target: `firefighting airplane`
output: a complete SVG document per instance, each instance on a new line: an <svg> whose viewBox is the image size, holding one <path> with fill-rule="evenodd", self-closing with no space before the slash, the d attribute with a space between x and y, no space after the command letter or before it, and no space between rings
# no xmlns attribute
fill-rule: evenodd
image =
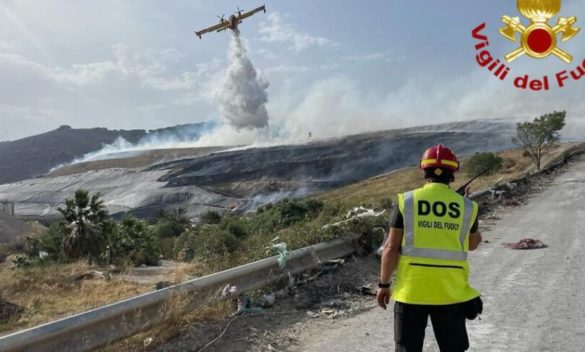
<svg viewBox="0 0 585 352"><path fill-rule="evenodd" d="M200 31L195 31L195 34L201 39L203 34L215 31L219 32L224 30L229 29L235 30L242 21L244 19L253 15L258 12L262 11L266 14L266 9L264 5L250 11L243 13L238 7L238 11L230 16L227 21L222 15L220 18L220 23Z"/></svg>

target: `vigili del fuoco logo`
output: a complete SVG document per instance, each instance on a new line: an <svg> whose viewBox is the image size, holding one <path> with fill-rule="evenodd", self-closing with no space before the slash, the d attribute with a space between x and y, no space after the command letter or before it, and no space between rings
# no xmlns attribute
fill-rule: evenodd
<svg viewBox="0 0 585 352"><path fill-rule="evenodd" d="M561 88L565 87L567 79L577 81L585 75L585 60L573 69L559 71L553 76L545 75L541 77L531 77L527 74L511 75L511 69L507 64L523 56L536 59L550 59L557 58L569 64L573 61L573 56L562 48L562 43L572 39L579 33L580 28L575 26L577 20L576 16L566 17L559 17L555 25L548 22L561 11L561 0L517 0L517 9L527 20L506 15L502 16L503 27L499 29L499 33L505 38L512 42L517 44L515 48L505 56L504 60L496 59L489 50L489 39L484 33L486 26L485 22L476 27L472 32L472 37L478 41L475 47L477 51L476 60L479 65L485 68L502 81L511 80L516 88L535 91L545 91L550 90L553 84Z"/></svg>

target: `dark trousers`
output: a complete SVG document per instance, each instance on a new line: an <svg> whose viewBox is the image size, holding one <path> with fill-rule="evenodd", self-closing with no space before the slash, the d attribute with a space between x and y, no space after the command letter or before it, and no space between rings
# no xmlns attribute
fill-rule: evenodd
<svg viewBox="0 0 585 352"><path fill-rule="evenodd" d="M428 318L430 316L434 332L439 348L441 352L461 352L466 351L469 347L469 342L466 328L465 307L465 303L438 306L405 304L397 301L394 308L394 328L395 352L422 352L425 330L427 326Z"/></svg>

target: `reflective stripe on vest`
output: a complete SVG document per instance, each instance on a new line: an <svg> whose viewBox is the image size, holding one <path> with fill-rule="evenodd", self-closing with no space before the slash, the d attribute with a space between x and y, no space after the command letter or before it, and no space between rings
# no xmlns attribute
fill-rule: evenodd
<svg viewBox="0 0 585 352"><path fill-rule="evenodd" d="M461 251L446 250L423 248L417 248L414 244L414 190L403 194L404 208L404 212L403 216L404 222L404 230L405 242L401 254L405 256L427 258L434 259L453 260L466 261L468 254L464 245L472 225L471 223L473 212L473 204L471 200L464 198L464 202L463 223L460 230L459 239Z"/></svg>

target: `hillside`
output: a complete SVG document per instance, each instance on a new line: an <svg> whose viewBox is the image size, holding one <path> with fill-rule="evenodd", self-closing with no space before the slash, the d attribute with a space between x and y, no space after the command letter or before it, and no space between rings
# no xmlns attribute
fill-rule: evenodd
<svg viewBox="0 0 585 352"><path fill-rule="evenodd" d="M212 209L221 212L236 211L243 212L283 198L302 196L336 188L416 164L425 147L443 142L461 156L487 150L502 150L511 146L512 123L500 120L489 120L397 130L384 131L324 140L298 145L286 145L263 148L247 148L223 151L205 150L190 150L179 153L175 150L168 150L169 155L184 157L178 160L137 168L124 167L116 161L101 161L86 164L79 168L69 168L48 177L24 181L0 186L0 200L15 202L16 214L34 219L58 215L56 209L79 188L102 193L106 205L111 213L121 215L127 212L139 217L148 217L163 209L168 211L183 206L191 217L196 217L202 212ZM142 166L145 159L139 162L133 161L129 166ZM158 157L164 157L165 151L157 151Z"/></svg>
<svg viewBox="0 0 585 352"><path fill-rule="evenodd" d="M397 193L407 191L422 186L424 182L421 170L417 167L408 167L335 189L317 194L315 198L325 202L333 202L349 206L360 204L368 206L380 204L381 201L395 198ZM482 191L495 185L501 185L524 176L536 170L530 158L522 156L522 150L514 149L501 151L497 154L504 159L502 170L496 174L476 179L471 185L471 192ZM544 156L542 161L544 167L561 156L568 151L578 146L582 146L582 143L566 143L550 148ZM462 169L457 175L452 187L455 189L467 182L471 177L465 173L465 164L468 158L462 158Z"/></svg>
<svg viewBox="0 0 585 352"><path fill-rule="evenodd" d="M52 131L14 141L0 142L0 184L13 182L43 175L56 166L70 162L87 154L101 149L105 145L114 143L120 137L133 144L140 143L151 143L159 141L175 141L180 142L194 139L205 129L214 125L210 123L196 123L192 124L180 125L148 131L140 129L134 130L109 130L105 128L74 129L69 126L64 126Z"/></svg>
<svg viewBox="0 0 585 352"><path fill-rule="evenodd" d="M122 137L131 142L136 142L144 136L147 131L141 130L121 131L102 128L82 129L74 129L68 126L62 126L57 129L49 132L25 138L19 140L0 143L0 183L7 183L39 176L47 172L54 166L69 162L90 152L100 149L103 145L114 142L118 137Z"/></svg>

